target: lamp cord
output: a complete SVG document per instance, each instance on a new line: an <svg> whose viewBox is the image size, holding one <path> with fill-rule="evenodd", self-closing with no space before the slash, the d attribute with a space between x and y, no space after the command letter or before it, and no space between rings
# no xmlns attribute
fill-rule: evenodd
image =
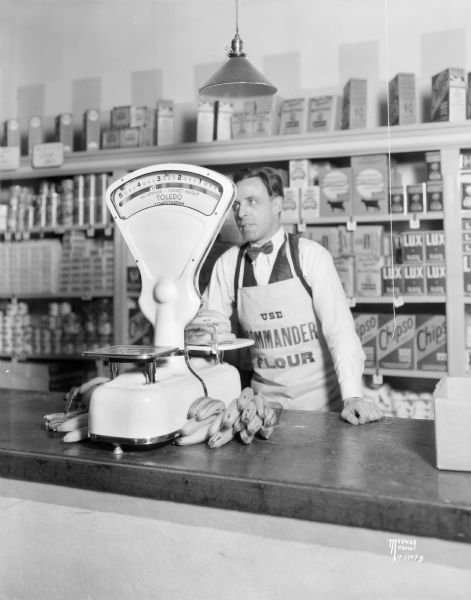
<svg viewBox="0 0 471 600"><path fill-rule="evenodd" d="M235 0L236 24L236 35L238 35L238 0Z"/></svg>

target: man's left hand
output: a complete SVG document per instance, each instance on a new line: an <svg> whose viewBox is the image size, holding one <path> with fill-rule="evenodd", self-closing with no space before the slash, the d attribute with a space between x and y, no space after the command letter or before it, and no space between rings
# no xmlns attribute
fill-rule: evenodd
<svg viewBox="0 0 471 600"><path fill-rule="evenodd" d="M372 401L357 397L353 397L345 400L344 403L344 407L341 413L341 417L346 421L354 425L362 424L379 420L383 417L383 413Z"/></svg>

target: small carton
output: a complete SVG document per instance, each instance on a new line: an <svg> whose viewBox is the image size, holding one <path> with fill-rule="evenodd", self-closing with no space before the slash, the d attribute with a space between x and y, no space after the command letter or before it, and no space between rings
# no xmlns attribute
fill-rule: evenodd
<svg viewBox="0 0 471 600"><path fill-rule="evenodd" d="M157 146L170 145L174 143L174 102L171 100L158 100L157 105L156 120L157 118L156 134L157 142Z"/></svg>
<svg viewBox="0 0 471 600"><path fill-rule="evenodd" d="M352 156L351 161L353 213L355 216L366 214L389 214L388 189L388 178L389 168L387 155L374 155Z"/></svg>
<svg viewBox="0 0 471 600"><path fill-rule="evenodd" d="M347 298L353 298L355 295L355 274L354 257L351 256L347 257L338 256L333 258L335 267L339 276L345 294Z"/></svg>
<svg viewBox="0 0 471 600"><path fill-rule="evenodd" d="M355 228L352 234L353 240L353 251L355 255L360 254L364 254L372 256L383 256L383 247L384 227L381 225L360 225Z"/></svg>
<svg viewBox="0 0 471 600"><path fill-rule="evenodd" d="M311 186L300 189L301 197L301 222L308 224L316 223L320 215L320 190L319 186Z"/></svg>
<svg viewBox="0 0 471 600"><path fill-rule="evenodd" d="M444 207L443 202L443 184L441 180L436 182L426 182L426 213L435 212L439 212L443 211Z"/></svg>
<svg viewBox="0 0 471 600"><path fill-rule="evenodd" d="M253 113L242 111L234 111L231 118L232 136L233 139L241 139L248 138L252 137L253 131Z"/></svg>
<svg viewBox="0 0 471 600"><path fill-rule="evenodd" d="M311 228L308 233L308 237L313 241L323 246L334 257L340 256L340 242L337 228L333 227L320 227Z"/></svg>
<svg viewBox="0 0 471 600"><path fill-rule="evenodd" d="M65 153L73 151L73 138L74 134L73 127L73 118L71 113L64 113L57 116L55 122L55 128L56 140L62 143L64 148Z"/></svg>
<svg viewBox="0 0 471 600"><path fill-rule="evenodd" d="M101 149L116 149L120 147L120 130L116 129L103 130L102 134Z"/></svg>
<svg viewBox="0 0 471 600"><path fill-rule="evenodd" d="M355 313L353 316L356 330L362 345L366 357L365 364L366 368L377 368L377 338L379 330L379 315L376 313Z"/></svg>
<svg viewBox="0 0 471 600"><path fill-rule="evenodd" d="M295 134L301 134L306 132L307 112L307 102L306 98L297 98L295 99L287 99L283 101L280 120L280 135Z"/></svg>
<svg viewBox="0 0 471 600"><path fill-rule="evenodd" d="M110 120L111 128L126 128L133 127L137 126L136 119L136 107L128 105L129 106L124 106L114 107L111 111Z"/></svg>
<svg viewBox="0 0 471 600"><path fill-rule="evenodd" d="M390 206L389 206L391 214L406 214L407 207L406 196L406 189L404 185L391 185L390 188Z"/></svg>
<svg viewBox="0 0 471 600"><path fill-rule="evenodd" d="M402 259L404 263L422 263L424 260L424 235L422 231L406 231L401 233L401 239Z"/></svg>
<svg viewBox="0 0 471 600"><path fill-rule="evenodd" d="M426 172L427 182L436 182L442 180L441 165L441 151L425 151Z"/></svg>
<svg viewBox="0 0 471 600"><path fill-rule="evenodd" d="M389 83L389 125L406 125L415 124L417 120L416 107L415 74L411 73L398 73Z"/></svg>
<svg viewBox="0 0 471 600"><path fill-rule="evenodd" d="M367 79L350 79L346 84L343 91L342 112L342 129L347 129L366 128L367 124Z"/></svg>
<svg viewBox="0 0 471 600"><path fill-rule="evenodd" d="M461 208L465 210L471 209L471 173L461 173L460 176L461 201Z"/></svg>
<svg viewBox="0 0 471 600"><path fill-rule="evenodd" d="M352 212L351 187L351 169L347 167L334 168L321 174L319 182L320 192L320 216L346 215L350 216Z"/></svg>
<svg viewBox="0 0 471 600"><path fill-rule="evenodd" d="M416 314L416 320L415 353L416 369L427 371L447 371L447 335L446 318L444 315L422 314Z"/></svg>
<svg viewBox="0 0 471 600"><path fill-rule="evenodd" d="M20 147L21 142L20 137L20 124L18 119L9 119L5 121L5 142L7 147Z"/></svg>
<svg viewBox="0 0 471 600"><path fill-rule="evenodd" d="M289 186L292 187L303 188L307 188L310 184L310 161L307 159L294 159L289 161Z"/></svg>
<svg viewBox="0 0 471 600"><path fill-rule="evenodd" d="M281 111L283 104L283 100L280 96L276 95L272 97L263 97L258 99L255 103L255 108L252 117L252 133L253 137L263 137L275 135L278 135L280 128ZM249 101L247 101L244 105L245 106L249 105Z"/></svg>
<svg viewBox="0 0 471 600"><path fill-rule="evenodd" d="M215 117L215 104L213 101L200 99L199 101L197 115L197 120L196 141L202 143L214 141Z"/></svg>
<svg viewBox="0 0 471 600"><path fill-rule="evenodd" d="M341 128L342 116L342 97L333 95L328 95L310 98L308 102L308 117L307 130L309 133L316 132L337 130Z"/></svg>
<svg viewBox="0 0 471 600"><path fill-rule="evenodd" d="M432 77L431 121L460 121L466 119L466 91L465 70L461 68L449 68L437 74Z"/></svg>
<svg viewBox="0 0 471 600"><path fill-rule="evenodd" d="M393 265L389 265L382 267L381 271L382 283L382 295L396 297L402 295L404 292L404 281L402 273L402 266L395 264Z"/></svg>
<svg viewBox="0 0 471 600"><path fill-rule="evenodd" d="M441 263L445 261L445 233L441 230L423 231L424 239L424 260L428 263L434 262Z"/></svg>
<svg viewBox="0 0 471 600"><path fill-rule="evenodd" d="M419 184L412 184L406 186L407 198L407 212L410 214L420 214L425 212L426 200L426 183L421 183Z"/></svg>
<svg viewBox="0 0 471 600"><path fill-rule="evenodd" d="M444 376L436 386L433 394L434 404L434 420L436 455L436 465L438 469L457 471L471 471L471 437L469 433L471 428L471 377L450 377Z"/></svg>
<svg viewBox="0 0 471 600"><path fill-rule="evenodd" d="M368 297L380 297L382 294L382 268L384 265L384 258L380 256L360 255L355 255L355 287L357 296Z"/></svg>
<svg viewBox="0 0 471 600"><path fill-rule="evenodd" d="M300 192L299 188L293 187L284 187L283 210L281 216L281 222L285 224L296 224L300 222Z"/></svg>
<svg viewBox="0 0 471 600"><path fill-rule="evenodd" d="M415 315L404 315L380 314L377 340L378 366L384 369L397 369L412 370L415 366Z"/></svg>
<svg viewBox="0 0 471 600"><path fill-rule="evenodd" d="M406 264L402 265L402 270L404 285L404 295L412 295L421 296L425 294L425 273L424 264L418 264Z"/></svg>
<svg viewBox="0 0 471 600"><path fill-rule="evenodd" d="M88 109L84 114L83 130L84 134L84 146L86 151L92 151L99 150L100 146L100 135L101 131L100 122L100 111L95 109Z"/></svg>
<svg viewBox="0 0 471 600"><path fill-rule="evenodd" d="M219 141L227 141L232 139L232 131L231 126L232 122L233 106L230 102L219 100L216 103L216 109L215 116L216 120L215 133L215 139Z"/></svg>
<svg viewBox="0 0 471 600"><path fill-rule="evenodd" d="M33 116L28 119L28 154L32 155L34 146L38 144L42 144L44 141L44 136L43 121L42 117L38 116Z"/></svg>
<svg viewBox="0 0 471 600"><path fill-rule="evenodd" d="M134 148L140 146L140 131L141 131L139 127L132 127L128 128L121 128L119 131L119 148Z"/></svg>
<svg viewBox="0 0 471 600"><path fill-rule="evenodd" d="M446 295L446 267L445 263L431 263L429 264L425 264L425 279L426 295Z"/></svg>

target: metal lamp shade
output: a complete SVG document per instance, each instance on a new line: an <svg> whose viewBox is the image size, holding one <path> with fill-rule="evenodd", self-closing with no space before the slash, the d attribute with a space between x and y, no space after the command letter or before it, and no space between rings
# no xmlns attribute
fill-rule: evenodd
<svg viewBox="0 0 471 600"><path fill-rule="evenodd" d="M216 72L199 91L201 95L216 98L247 98L274 95L278 90L246 59L244 55L234 56L229 55L228 59Z"/></svg>

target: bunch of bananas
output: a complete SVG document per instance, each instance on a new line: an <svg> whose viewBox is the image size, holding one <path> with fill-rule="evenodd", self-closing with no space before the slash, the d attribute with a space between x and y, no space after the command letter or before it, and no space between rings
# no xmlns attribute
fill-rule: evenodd
<svg viewBox="0 0 471 600"><path fill-rule="evenodd" d="M221 447L233 439L237 434L243 443L248 444L252 442L256 434L263 439L267 439L272 435L276 420L276 413L272 407L261 394L255 394L252 388L248 387L243 389L239 397L231 401L227 407L222 401L206 396L200 397L193 402L188 410L187 421L179 431L174 441L178 445L190 445L205 442L211 448Z"/></svg>

